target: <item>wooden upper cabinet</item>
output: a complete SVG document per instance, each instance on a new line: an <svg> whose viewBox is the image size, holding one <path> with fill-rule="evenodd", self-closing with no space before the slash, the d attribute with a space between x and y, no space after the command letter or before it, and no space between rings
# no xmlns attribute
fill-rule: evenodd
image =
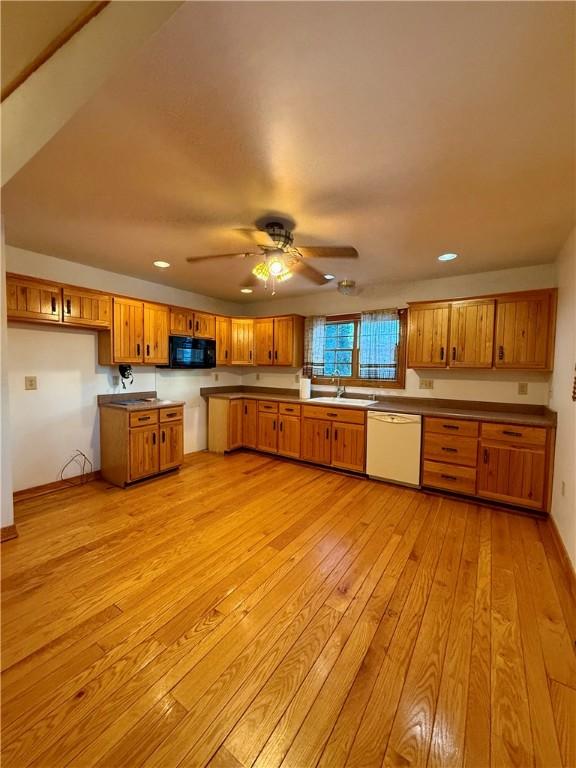
<svg viewBox="0 0 576 768"><path fill-rule="evenodd" d="M194 336L200 338L215 339L215 317L214 315L198 312L194 312Z"/></svg>
<svg viewBox="0 0 576 768"><path fill-rule="evenodd" d="M60 322L62 318L62 288L59 286L9 275L6 278L7 300L7 318L15 320L30 320L40 322Z"/></svg>
<svg viewBox="0 0 576 768"><path fill-rule="evenodd" d="M194 336L194 313L192 310L188 310L175 307L170 307L170 335L185 336Z"/></svg>
<svg viewBox="0 0 576 768"><path fill-rule="evenodd" d="M144 358L144 302L128 299L113 297L113 358L109 363L142 363Z"/></svg>
<svg viewBox="0 0 576 768"><path fill-rule="evenodd" d="M243 318L231 318L231 364L236 365L254 365L254 320Z"/></svg>
<svg viewBox="0 0 576 768"><path fill-rule="evenodd" d="M98 328L111 328L112 305L111 296L95 292L64 288L63 293L63 322L67 324Z"/></svg>
<svg viewBox="0 0 576 768"><path fill-rule="evenodd" d="M254 320L254 349L255 365L260 366L272 365L274 362L274 318L259 318Z"/></svg>
<svg viewBox="0 0 576 768"><path fill-rule="evenodd" d="M435 302L410 306L408 316L408 368L445 368L448 361L448 332L450 316L450 302Z"/></svg>
<svg viewBox="0 0 576 768"><path fill-rule="evenodd" d="M217 365L228 365L231 361L231 322L230 318L217 316L215 319L216 356Z"/></svg>
<svg viewBox="0 0 576 768"><path fill-rule="evenodd" d="M513 295L497 299L494 364L496 368L521 369L538 369L551 370L553 365L554 330L555 322L555 292L549 290L535 292L518 296Z"/></svg>
<svg viewBox="0 0 576 768"><path fill-rule="evenodd" d="M154 365L162 365L168 363L168 342L169 310L166 306L147 303L144 303L143 307L144 319L144 363Z"/></svg>
<svg viewBox="0 0 576 768"><path fill-rule="evenodd" d="M493 352L495 302L491 299L453 302L451 306L450 331L450 347L448 365L451 367L492 368Z"/></svg>
<svg viewBox="0 0 576 768"><path fill-rule="evenodd" d="M296 317L278 317L273 320L274 328L274 344L273 361L275 365L282 365L296 367L302 366L303 358L303 319Z"/></svg>

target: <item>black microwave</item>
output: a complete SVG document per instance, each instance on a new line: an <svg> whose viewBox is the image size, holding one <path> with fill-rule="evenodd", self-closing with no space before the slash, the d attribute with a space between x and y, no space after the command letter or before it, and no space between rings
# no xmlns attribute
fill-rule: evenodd
<svg viewBox="0 0 576 768"><path fill-rule="evenodd" d="M191 369L214 368L216 365L216 344L214 340L179 336L169 336L169 366L160 366L175 369Z"/></svg>

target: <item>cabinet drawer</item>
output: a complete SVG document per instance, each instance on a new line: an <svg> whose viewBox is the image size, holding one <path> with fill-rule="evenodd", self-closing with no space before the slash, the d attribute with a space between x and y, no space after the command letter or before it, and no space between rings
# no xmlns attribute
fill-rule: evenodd
<svg viewBox="0 0 576 768"><path fill-rule="evenodd" d="M301 411L300 405L287 403L279 403L279 410L280 414L289 415L299 416Z"/></svg>
<svg viewBox="0 0 576 768"><path fill-rule="evenodd" d="M449 419L433 417L425 417L424 426L425 432L430 432L446 434L451 434L468 437L478 437L478 422L472 421L453 419Z"/></svg>
<svg viewBox="0 0 576 768"><path fill-rule="evenodd" d="M544 446L546 443L546 429L542 427L535 427L493 423L482 423L481 437L486 440L495 440L524 445L531 445Z"/></svg>
<svg viewBox="0 0 576 768"><path fill-rule="evenodd" d="M322 419L332 421L337 421L346 423L365 424L365 411L361 410L356 410L345 408L337 408L318 406L302 406L302 416L306 418Z"/></svg>
<svg viewBox="0 0 576 768"><path fill-rule="evenodd" d="M462 437L449 434L443 434L431 432L426 432L424 436L424 458L427 459L472 467L476 467L477 463L477 450L478 442L476 438L470 437Z"/></svg>
<svg viewBox="0 0 576 768"><path fill-rule="evenodd" d="M171 407L163 408L159 409L159 418L160 422L166 422L173 421L182 420L183 416L183 406L177 406L175 407Z"/></svg>
<svg viewBox="0 0 576 768"><path fill-rule="evenodd" d="M476 468L458 466L451 464L425 460L423 464L423 485L427 486L440 488L466 494L475 494L476 490Z"/></svg>
<svg viewBox="0 0 576 768"><path fill-rule="evenodd" d="M131 412L129 416L129 423L130 427L146 426L158 423L158 410L154 410L150 410Z"/></svg>
<svg viewBox="0 0 576 768"><path fill-rule="evenodd" d="M258 401L258 410L263 412L278 413L278 403L273 401Z"/></svg>

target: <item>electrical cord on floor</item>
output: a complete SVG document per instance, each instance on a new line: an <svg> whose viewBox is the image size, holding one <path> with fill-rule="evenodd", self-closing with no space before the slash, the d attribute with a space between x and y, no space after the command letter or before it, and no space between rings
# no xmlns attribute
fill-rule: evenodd
<svg viewBox="0 0 576 768"><path fill-rule="evenodd" d="M93 470L93 465L90 459L80 450L76 448L76 453L68 460L62 468L60 474L60 480L65 483L71 486L83 485L88 481L87 477ZM68 467L74 463L76 463L80 468L80 474L72 478L64 478L64 473Z"/></svg>

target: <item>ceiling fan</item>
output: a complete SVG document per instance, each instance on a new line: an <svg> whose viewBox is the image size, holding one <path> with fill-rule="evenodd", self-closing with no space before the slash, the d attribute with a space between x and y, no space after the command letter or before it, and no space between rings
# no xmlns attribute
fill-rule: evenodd
<svg viewBox="0 0 576 768"><path fill-rule="evenodd" d="M241 287L246 290L262 281L266 288L270 282L274 296L277 283L290 279L296 273L319 285L327 284L333 277L327 277L308 262L309 258L358 258L358 253L355 248L346 246L335 247L329 246L295 246L293 233L287 223L274 219L257 222L257 228L238 230L257 246L259 250L186 258L190 264L215 259L260 257L262 259L252 269L250 274Z"/></svg>

